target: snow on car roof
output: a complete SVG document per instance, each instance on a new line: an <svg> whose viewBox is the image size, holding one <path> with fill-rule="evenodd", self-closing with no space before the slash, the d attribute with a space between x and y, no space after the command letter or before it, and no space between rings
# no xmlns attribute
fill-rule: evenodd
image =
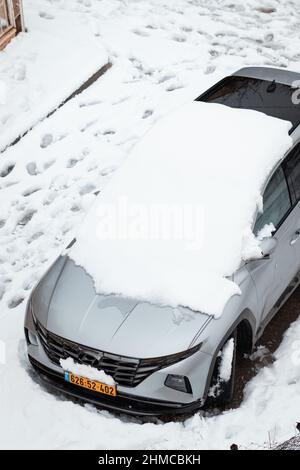
<svg viewBox="0 0 300 470"><path fill-rule="evenodd" d="M261 202L261 189L268 174L292 144L288 132L292 124L256 111L235 109L218 104L193 102L180 108L157 123L134 148L130 155L97 198L79 231L76 244L71 248L69 255L93 277L97 292L119 294L161 304L173 306L180 305L218 317L231 296L240 293L239 288L230 277L250 250L252 254L258 255L259 249L251 230L254 213Z"/></svg>

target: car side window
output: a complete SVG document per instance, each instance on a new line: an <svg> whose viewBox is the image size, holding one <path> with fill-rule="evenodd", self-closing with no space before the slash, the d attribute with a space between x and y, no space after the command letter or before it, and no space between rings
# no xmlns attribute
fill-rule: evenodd
<svg viewBox="0 0 300 470"><path fill-rule="evenodd" d="M257 235L262 228L267 224L273 224L276 230L283 219L291 208L291 203L289 191L284 173L281 165L275 172L267 185L263 195L263 212L258 214L254 227L254 234Z"/></svg>
<svg viewBox="0 0 300 470"><path fill-rule="evenodd" d="M300 199L300 146L298 145L291 153L283 163L283 168L286 176L290 191L291 195L292 203L294 206Z"/></svg>

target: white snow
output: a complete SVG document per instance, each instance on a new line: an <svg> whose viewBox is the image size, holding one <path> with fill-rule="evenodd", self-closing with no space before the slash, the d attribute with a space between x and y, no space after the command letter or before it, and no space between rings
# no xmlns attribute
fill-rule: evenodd
<svg viewBox="0 0 300 470"><path fill-rule="evenodd" d="M81 15L65 11L61 1L56 7L46 0L47 14L35 1L27 0L25 7L25 13L27 33L22 33L1 53L0 68L0 76L3 82L2 87L0 82L0 150L4 148L18 136L22 134L62 103L65 99L108 61L108 56L102 44L94 41L93 31L88 31ZM6 88L5 102L1 102L1 89Z"/></svg>
<svg viewBox="0 0 300 470"><path fill-rule="evenodd" d="M270 223L271 224L267 224L258 232L257 237L258 241L260 241L264 239L272 236L272 234L275 230L274 224Z"/></svg>
<svg viewBox="0 0 300 470"><path fill-rule="evenodd" d="M220 380L226 382L230 379L232 370L232 364L234 348L234 338L231 338L225 345L222 351L221 361L220 363L219 372L219 376Z"/></svg>
<svg viewBox="0 0 300 470"><path fill-rule="evenodd" d="M0 81L0 105L2 105L6 104L7 96L7 87L5 82L1 80Z"/></svg>
<svg viewBox="0 0 300 470"><path fill-rule="evenodd" d="M126 161L100 194L77 234L77 242L70 251L70 257L93 276L97 292L108 294L115 293L144 300L173 306L182 305L217 317L221 315L225 305L231 296L240 293L239 287L224 276L230 276L239 266L247 247L242 246L246 235L250 230L262 186L270 170L282 157L293 142L287 133L292 124L254 111L232 109L222 105L194 101L179 108L156 124L136 146ZM167 209L159 221L154 214L154 209L163 207L177 210L177 216L169 217ZM190 221L184 211L189 211Z"/></svg>
<svg viewBox="0 0 300 470"><path fill-rule="evenodd" d="M50 118L45 120L16 145L1 154L0 173L0 351L0 413L1 419L0 448L115 449L227 449L234 442L242 448L268 448L271 442L281 442L293 436L300 406L300 320L291 325L275 355L275 363L261 369L256 377L249 382L241 407L216 415L206 415L202 412L180 422L160 423L143 423L139 420L122 417L87 406L83 407L50 392L32 370L27 360L23 327L25 304L32 287L73 236L80 224L83 216L95 200L93 191L104 187L131 147L158 119L180 105L191 101L205 89L227 74L247 65L272 65L300 71L299 44L299 2L287 0L223 0L172 1L148 0L131 1L115 0L63 0L51 1L25 0L24 5L26 23L30 30L27 37L36 31L45 37L45 49L50 51L52 40L66 50L64 28L75 45L80 49L88 36L94 44L87 46L104 51L114 63L113 68L90 89L70 102ZM32 95L38 94L38 87L19 87L13 77L21 76L22 66L31 69L33 44L23 41L24 35L14 40L0 55L0 80L6 83L7 104L0 107L1 127L1 147L7 145L33 118L19 120L18 116L25 116L22 104L26 101L30 112ZM97 53L80 55L73 80L85 80L85 63L90 61L101 66L103 56L98 60ZM59 102L63 78L57 88L47 82L45 74L44 86L53 93L51 100ZM44 114L43 97L31 104L37 116ZM265 6L274 8L276 12L268 14L259 11ZM16 67L7 59L8 55L17 59ZM61 15L69 18L62 28ZM67 94L74 90L70 83ZM5 127L8 116L12 122ZM43 34L50 27L52 32Z"/></svg>
<svg viewBox="0 0 300 470"><path fill-rule="evenodd" d="M115 385L115 382L113 378L107 374L102 370L95 369L91 366L83 364L76 363L71 357L66 359L61 359L60 364L64 371L67 371L79 376L104 383L108 385Z"/></svg>

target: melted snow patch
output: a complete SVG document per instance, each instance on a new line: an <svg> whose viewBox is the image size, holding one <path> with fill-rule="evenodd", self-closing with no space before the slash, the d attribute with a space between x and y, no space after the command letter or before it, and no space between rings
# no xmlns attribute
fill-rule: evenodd
<svg viewBox="0 0 300 470"><path fill-rule="evenodd" d="M98 370L90 366L82 364L75 363L71 357L66 359L61 359L60 362L61 367L66 371L70 372L76 375L100 382L104 383L108 385L115 385L115 382L113 378L107 374L102 370Z"/></svg>

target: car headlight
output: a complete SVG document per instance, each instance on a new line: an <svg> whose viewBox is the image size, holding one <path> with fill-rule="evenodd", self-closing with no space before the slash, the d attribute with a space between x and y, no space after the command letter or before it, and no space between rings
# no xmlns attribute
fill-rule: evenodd
<svg viewBox="0 0 300 470"><path fill-rule="evenodd" d="M33 292L32 292L28 301L27 309L29 314L31 317L33 321L33 322L35 326L37 322L34 314L33 307L33 303L32 298Z"/></svg>
<svg viewBox="0 0 300 470"><path fill-rule="evenodd" d="M29 344L37 346L38 344L38 340L36 335L35 332L30 329L30 326L28 327L25 326L25 335L27 344L29 345ZM36 320L33 311L32 299L30 295L27 306L27 313L31 319L29 322L29 326L31 324L35 326L36 328Z"/></svg>
<svg viewBox="0 0 300 470"><path fill-rule="evenodd" d="M29 329L27 329L27 333L26 338L28 343L35 346L38 346L38 340L36 334L34 333Z"/></svg>
<svg viewBox="0 0 300 470"><path fill-rule="evenodd" d="M177 363L191 356L201 349L202 343L200 343L187 350L176 353L170 355L152 358L146 358L140 360L140 367L145 368L153 367L154 371L167 367Z"/></svg>

